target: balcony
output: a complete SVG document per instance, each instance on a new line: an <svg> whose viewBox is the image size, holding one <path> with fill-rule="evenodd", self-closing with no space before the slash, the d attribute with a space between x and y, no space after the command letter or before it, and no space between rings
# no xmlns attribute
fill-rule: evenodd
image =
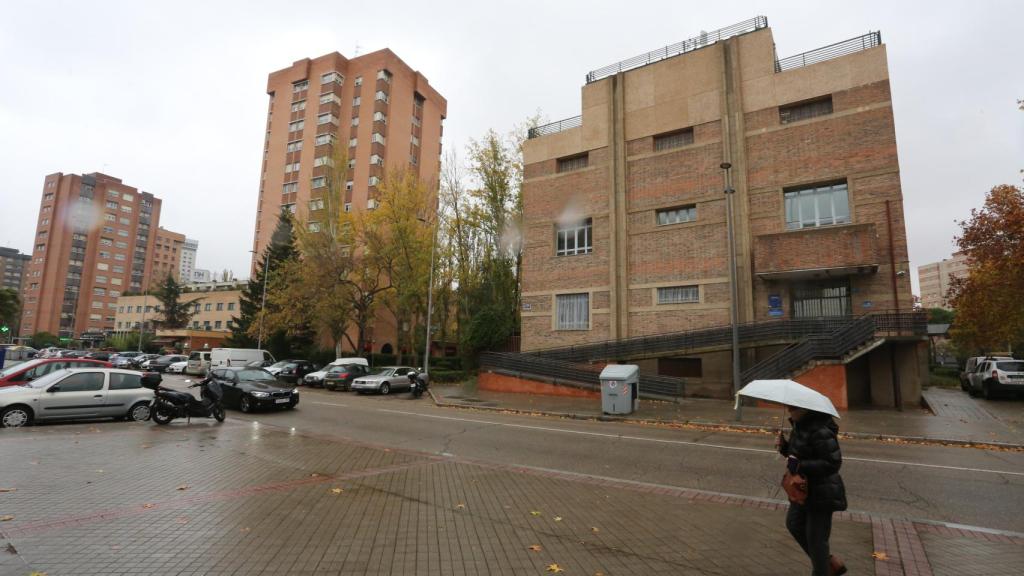
<svg viewBox="0 0 1024 576"><path fill-rule="evenodd" d="M755 236L754 242L754 266L756 275L765 280L788 279L806 279L876 273L879 262L875 224L867 223L808 228Z"/></svg>

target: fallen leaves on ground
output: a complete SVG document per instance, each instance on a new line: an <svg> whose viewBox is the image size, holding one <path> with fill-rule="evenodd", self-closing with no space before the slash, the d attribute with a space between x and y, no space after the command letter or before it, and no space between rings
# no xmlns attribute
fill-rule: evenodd
<svg viewBox="0 0 1024 576"><path fill-rule="evenodd" d="M48 576L47 573L43 572L34 571L30 573L29 576Z"/></svg>
<svg viewBox="0 0 1024 576"><path fill-rule="evenodd" d="M556 516L552 519L556 522L560 522L564 519L563 518L559 516Z"/></svg>
<svg viewBox="0 0 1024 576"><path fill-rule="evenodd" d="M176 487L176 490L180 491L184 491L189 489L192 486L185 484L183 484Z"/></svg>
<svg viewBox="0 0 1024 576"><path fill-rule="evenodd" d="M591 531L594 533L596 533L600 532L600 529L597 527L591 527Z"/></svg>
<svg viewBox="0 0 1024 576"><path fill-rule="evenodd" d="M141 448L146 449L150 448L153 446L150 444L143 444L142 443Z"/></svg>
<svg viewBox="0 0 1024 576"><path fill-rule="evenodd" d="M538 552L542 550L542 547L539 545L532 545L527 548L531 551Z"/></svg>
<svg viewBox="0 0 1024 576"><path fill-rule="evenodd" d="M541 513L540 511L532 510L534 511L530 511L530 513L531 515L536 517L541 515Z"/></svg>
<svg viewBox="0 0 1024 576"><path fill-rule="evenodd" d="M14 520L15 517L12 515L0 515L0 522L4 522Z"/></svg>
<svg viewBox="0 0 1024 576"><path fill-rule="evenodd" d="M248 527L244 527L240 529L240 532L245 533L249 532L251 529Z"/></svg>
<svg viewBox="0 0 1024 576"><path fill-rule="evenodd" d="M335 494L340 494L345 491L341 488L332 488L331 490L330 488L330 493Z"/></svg>
<svg viewBox="0 0 1024 576"><path fill-rule="evenodd" d="M318 473L312 473L311 472L310 477L315 478L320 477L320 474Z"/></svg>
<svg viewBox="0 0 1024 576"><path fill-rule="evenodd" d="M458 503L456 506L457 509L465 509L466 507L467 506L463 503Z"/></svg>
<svg viewBox="0 0 1024 576"><path fill-rule="evenodd" d="M143 505L143 508L148 509L154 508L155 506L156 505L149 503L147 503Z"/></svg>
<svg viewBox="0 0 1024 576"><path fill-rule="evenodd" d="M560 573L564 571L557 563L554 563L547 566L546 571L549 572L556 573Z"/></svg>
<svg viewBox="0 0 1024 576"><path fill-rule="evenodd" d="M889 558L888 557L887 553L883 552L877 552L877 551L872 553L872 557L875 559L880 560L886 560Z"/></svg>
<svg viewBox="0 0 1024 576"><path fill-rule="evenodd" d="M14 492L18 489L14 488L0 488L0 493L5 493Z"/></svg>

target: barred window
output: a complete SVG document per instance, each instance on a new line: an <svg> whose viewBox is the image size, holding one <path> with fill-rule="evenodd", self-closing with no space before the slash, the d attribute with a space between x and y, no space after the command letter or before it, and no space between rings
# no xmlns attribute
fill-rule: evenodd
<svg viewBox="0 0 1024 576"><path fill-rule="evenodd" d="M559 158L557 161L557 172L560 173L578 170L588 167L588 153L587 153L564 158Z"/></svg>
<svg viewBox="0 0 1024 576"><path fill-rule="evenodd" d="M556 256L560 256L586 254L592 252L592 219L589 218L581 222L567 225L559 225L556 232Z"/></svg>
<svg viewBox="0 0 1024 576"><path fill-rule="evenodd" d="M659 151L681 147L694 143L694 136L693 127L654 136L654 150Z"/></svg>
<svg viewBox="0 0 1024 576"><path fill-rule="evenodd" d="M589 321L589 293L581 293L579 294L561 294L556 296L557 321L556 329L561 330L587 330L590 328Z"/></svg>
<svg viewBox="0 0 1024 576"><path fill-rule="evenodd" d="M851 222L849 206L847 182L837 184L788 190L784 192L786 220L786 229L797 229L847 223Z"/></svg>
<svg viewBox="0 0 1024 576"><path fill-rule="evenodd" d="M699 287L694 284L689 286L680 286L657 288L658 300L658 304L666 304L695 303L699 302Z"/></svg>
<svg viewBox="0 0 1024 576"><path fill-rule="evenodd" d="M800 102L779 107L780 122L784 124L798 121L833 113L833 107L832 96L830 95L824 97L802 102Z"/></svg>
<svg viewBox="0 0 1024 576"><path fill-rule="evenodd" d="M658 226L695 221L697 214L695 205L686 206L657 210L656 213L657 222Z"/></svg>

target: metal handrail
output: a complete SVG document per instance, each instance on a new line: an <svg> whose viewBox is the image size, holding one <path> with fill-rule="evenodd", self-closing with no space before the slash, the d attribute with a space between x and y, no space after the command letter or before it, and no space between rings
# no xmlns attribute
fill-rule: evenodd
<svg viewBox="0 0 1024 576"><path fill-rule="evenodd" d="M538 126L532 127L528 130L528 139L532 139L541 136L557 133L569 129L582 126L582 116L578 115L573 117Z"/></svg>
<svg viewBox="0 0 1024 576"><path fill-rule="evenodd" d="M775 69L777 73L825 61L871 48L881 45L881 36L880 31L874 31L863 35L782 59L776 60Z"/></svg>
<svg viewBox="0 0 1024 576"><path fill-rule="evenodd" d="M705 47L725 39L768 27L767 18L763 16L757 16L745 21L710 32L702 32L699 36L666 46L660 49L636 56L589 72L586 76L586 83L591 83L615 74L637 68Z"/></svg>

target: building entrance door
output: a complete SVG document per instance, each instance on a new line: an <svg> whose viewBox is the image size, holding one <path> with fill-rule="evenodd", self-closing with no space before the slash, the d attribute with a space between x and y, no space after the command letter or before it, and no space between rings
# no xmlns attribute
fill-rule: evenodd
<svg viewBox="0 0 1024 576"><path fill-rule="evenodd" d="M852 315L849 280L843 279L800 283L794 285L792 293L792 309L794 318L808 318L846 316Z"/></svg>

